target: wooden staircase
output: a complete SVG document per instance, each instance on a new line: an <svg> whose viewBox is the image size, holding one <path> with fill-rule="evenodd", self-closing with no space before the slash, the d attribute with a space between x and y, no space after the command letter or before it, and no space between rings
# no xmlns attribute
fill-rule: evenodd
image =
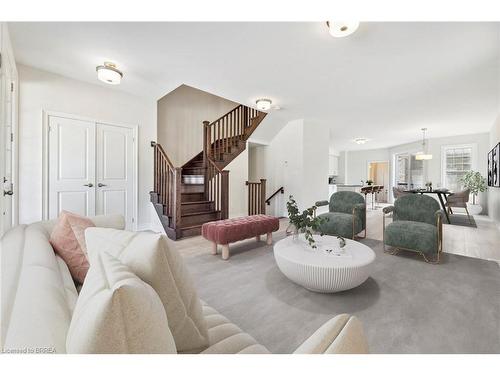
<svg viewBox="0 0 500 375"><path fill-rule="evenodd" d="M202 129L203 133L203 149L190 160L181 167L174 167L162 146L155 142L151 142L154 152L154 190L150 194L151 201L169 238L176 239L200 234L202 224L211 221L224 219L228 218L229 208L229 171L223 169L242 152L246 149L246 141L268 114L243 105L240 105L213 122L204 121Z"/></svg>

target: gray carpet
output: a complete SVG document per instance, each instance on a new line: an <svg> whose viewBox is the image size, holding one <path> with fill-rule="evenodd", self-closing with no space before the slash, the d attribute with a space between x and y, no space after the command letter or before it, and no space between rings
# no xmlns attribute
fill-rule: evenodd
<svg viewBox="0 0 500 375"><path fill-rule="evenodd" d="M205 253L188 259L188 266L195 279L200 297L254 337L274 353L290 353L326 321L337 314L346 312L357 316L363 321L371 353L500 353L500 270L497 263L444 253L442 265L427 265L421 258L409 253L395 256L383 253L381 241L367 239L362 242L374 249L377 255L372 276L362 285L352 290L334 294L322 294L311 292L289 281L277 268L272 251L272 247L250 241L232 246L232 256L229 261L222 261L219 256L211 256L208 245ZM284 236L277 235L275 241Z"/></svg>

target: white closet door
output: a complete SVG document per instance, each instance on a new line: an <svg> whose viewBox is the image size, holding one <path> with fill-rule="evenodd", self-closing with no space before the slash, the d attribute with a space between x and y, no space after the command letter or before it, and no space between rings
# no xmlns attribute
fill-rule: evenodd
<svg viewBox="0 0 500 375"><path fill-rule="evenodd" d="M50 219L56 218L62 209L86 216L95 215L95 158L96 154L95 135L95 122L59 117L49 116L49 203L48 207Z"/></svg>
<svg viewBox="0 0 500 375"><path fill-rule="evenodd" d="M96 209L97 214L121 214L125 217L127 229L132 229L133 225L134 181L134 167L133 130L129 128L99 123L97 123L97 177L96 198L97 202Z"/></svg>
<svg viewBox="0 0 500 375"><path fill-rule="evenodd" d="M13 169L13 109L13 85L10 61L6 58L3 63L2 67L3 71L0 71L1 80L0 107L0 173L1 182L0 194L0 213L2 214L0 226L0 235L10 229L12 225L13 187L12 171Z"/></svg>

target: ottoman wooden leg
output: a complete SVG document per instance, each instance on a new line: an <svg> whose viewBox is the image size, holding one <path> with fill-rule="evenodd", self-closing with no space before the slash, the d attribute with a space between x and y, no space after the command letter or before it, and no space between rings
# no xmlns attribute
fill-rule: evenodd
<svg viewBox="0 0 500 375"><path fill-rule="evenodd" d="M227 245L222 245L222 258L223 260L227 260L229 257L229 244L225 244Z"/></svg>
<svg viewBox="0 0 500 375"><path fill-rule="evenodd" d="M272 232L268 233L267 234L267 240L266 238L267 245L271 245L273 241L272 238Z"/></svg>
<svg viewBox="0 0 500 375"><path fill-rule="evenodd" d="M213 255L217 255L217 244L216 242L212 242L211 252Z"/></svg>
<svg viewBox="0 0 500 375"><path fill-rule="evenodd" d="M261 236L259 235L258 234L255 238L258 243L261 239Z"/></svg>

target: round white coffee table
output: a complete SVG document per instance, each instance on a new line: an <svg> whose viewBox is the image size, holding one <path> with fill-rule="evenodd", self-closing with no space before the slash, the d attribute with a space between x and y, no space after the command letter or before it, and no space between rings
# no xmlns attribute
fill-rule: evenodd
<svg viewBox="0 0 500 375"><path fill-rule="evenodd" d="M363 283L370 275L372 265L376 257L374 251L362 243L348 239L346 239L346 245L341 251L337 237L313 235L318 249L311 248L302 234L298 238L291 236L277 242L274 246L274 257L279 268L284 275L294 282L312 291L326 293L338 292L354 288Z"/></svg>

